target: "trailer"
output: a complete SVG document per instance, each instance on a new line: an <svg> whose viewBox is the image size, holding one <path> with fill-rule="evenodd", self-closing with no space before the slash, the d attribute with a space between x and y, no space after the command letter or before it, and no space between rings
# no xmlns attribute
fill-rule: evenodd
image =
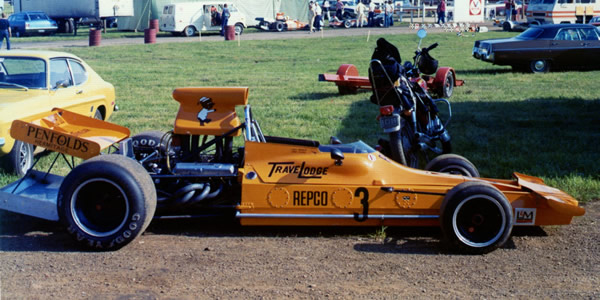
<svg viewBox="0 0 600 300"><path fill-rule="evenodd" d="M75 1L69 0L13 0L14 12L29 11L42 11L58 23L58 32L69 33L76 32L77 23L82 19L95 20L103 24L107 18L134 16L134 9L133 0L79 0Z"/></svg>
<svg viewBox="0 0 600 300"><path fill-rule="evenodd" d="M359 75L357 68L352 64L342 64L338 69L336 74L319 74L318 80L321 81L334 82L338 88L339 93L342 95L357 93L359 89L366 89L368 90L373 89L368 77ZM431 92L445 98L449 98L452 94L454 86L462 86L465 81L456 79L456 73L454 69L450 67L440 67L433 76L425 75L421 76L426 82L430 92Z"/></svg>

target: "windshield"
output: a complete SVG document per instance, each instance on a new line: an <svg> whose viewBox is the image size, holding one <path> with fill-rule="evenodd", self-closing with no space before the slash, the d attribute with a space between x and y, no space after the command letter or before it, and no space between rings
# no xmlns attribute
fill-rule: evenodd
<svg viewBox="0 0 600 300"><path fill-rule="evenodd" d="M531 0L530 3L530 5L543 4L555 4L555 1L557 0Z"/></svg>
<svg viewBox="0 0 600 300"><path fill-rule="evenodd" d="M342 144L320 145L319 147L319 151L324 152L330 152L334 148L339 150L344 153L372 153L376 151L376 150L372 148L360 140L353 143L346 144Z"/></svg>
<svg viewBox="0 0 600 300"><path fill-rule="evenodd" d="M46 64L44 60L35 58L13 57L0 57L0 84L0 88L6 89L7 88L15 88L15 85L23 86L28 88L37 89L46 88Z"/></svg>
<svg viewBox="0 0 600 300"><path fill-rule="evenodd" d="M532 27L515 37L516 39L527 40L533 40L540 36L543 31L543 29L535 27Z"/></svg>

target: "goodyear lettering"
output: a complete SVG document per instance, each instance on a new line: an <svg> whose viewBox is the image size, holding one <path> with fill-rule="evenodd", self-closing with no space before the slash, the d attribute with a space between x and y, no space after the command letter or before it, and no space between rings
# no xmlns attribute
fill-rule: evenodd
<svg viewBox="0 0 600 300"><path fill-rule="evenodd" d="M43 147L59 151L66 152L66 149L70 149L82 152L87 152L88 150L89 142L74 138L70 136L63 135L58 133L46 130L36 127L31 126L28 128L27 135L28 137L32 137L36 140L36 144Z"/></svg>
<svg viewBox="0 0 600 300"><path fill-rule="evenodd" d="M328 193L325 191L293 191L293 206L327 206L328 202Z"/></svg>
<svg viewBox="0 0 600 300"><path fill-rule="evenodd" d="M270 171L268 176L270 177L274 174L297 174L297 178L322 178L322 176L326 176L328 171L328 167L316 167L306 166L306 162L302 162L300 165L296 165L292 162L272 162L268 164L273 165Z"/></svg>

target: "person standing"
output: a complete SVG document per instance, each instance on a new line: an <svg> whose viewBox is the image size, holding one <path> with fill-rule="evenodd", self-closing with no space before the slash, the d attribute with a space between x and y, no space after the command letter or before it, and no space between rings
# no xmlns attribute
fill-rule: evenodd
<svg viewBox="0 0 600 300"><path fill-rule="evenodd" d="M365 18L365 14L364 13L367 8L366 7L362 2L363 1L359 1L357 5L355 10L357 14L357 15L356 27L363 27L363 19Z"/></svg>
<svg viewBox="0 0 600 300"><path fill-rule="evenodd" d="M445 0L441 0L438 5L437 10L438 17L437 24L443 24L445 23L446 9L446 4Z"/></svg>
<svg viewBox="0 0 600 300"><path fill-rule="evenodd" d="M330 4L329 0L325 0L323 1L322 10L324 14L326 14L328 22L329 21L331 20L330 13Z"/></svg>
<svg viewBox="0 0 600 300"><path fill-rule="evenodd" d="M336 5L336 17L338 21L342 21L343 20L343 16L344 4L340 1L342 0L337 0Z"/></svg>
<svg viewBox="0 0 600 300"><path fill-rule="evenodd" d="M11 36L10 24L4 12L1 13L0 26L0 50L1 48L5 38L6 40L7 45L6 50L10 50L11 46L10 45L10 34Z"/></svg>
<svg viewBox="0 0 600 300"><path fill-rule="evenodd" d="M506 21L508 21L512 20L512 12L514 5L514 0L505 0L505 9Z"/></svg>
<svg viewBox="0 0 600 300"><path fill-rule="evenodd" d="M386 28L392 26L393 26L392 20L393 8L391 1L387 1L389 2L385 2L384 17L384 23Z"/></svg>
<svg viewBox="0 0 600 300"><path fill-rule="evenodd" d="M368 26L371 27L375 27L374 21L375 11L376 6L373 0L372 0L369 2L368 13Z"/></svg>
<svg viewBox="0 0 600 300"><path fill-rule="evenodd" d="M315 23L314 25L316 29L316 31L321 31L322 29L321 25L322 23L322 10L320 6L319 6L317 2L315 2L314 7L315 19Z"/></svg>
<svg viewBox="0 0 600 300"><path fill-rule="evenodd" d="M230 12L228 8L228 4L224 4L224 7L222 12L221 21L222 21L221 26L221 36L225 36L225 31L227 27L228 20L230 16Z"/></svg>
<svg viewBox="0 0 600 300"><path fill-rule="evenodd" d="M311 2L310 0L308 8L309 10L309 33L312 33L314 30L314 25L316 17L315 10L315 4L312 0Z"/></svg>

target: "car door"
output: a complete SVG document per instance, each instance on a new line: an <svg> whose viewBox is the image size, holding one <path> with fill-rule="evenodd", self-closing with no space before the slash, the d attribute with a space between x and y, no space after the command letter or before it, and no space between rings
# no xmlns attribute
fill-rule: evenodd
<svg viewBox="0 0 600 300"><path fill-rule="evenodd" d="M576 67L585 64L585 48L582 42L581 36L577 29L572 27L559 29L553 41L550 42L550 52L553 59L552 64L567 67Z"/></svg>
<svg viewBox="0 0 600 300"><path fill-rule="evenodd" d="M582 43L584 46L585 58L586 66L595 67L600 66L600 32L595 28L589 28L578 28L579 32L582 38Z"/></svg>
<svg viewBox="0 0 600 300"><path fill-rule="evenodd" d="M94 108L89 98L93 93L90 87L85 84L88 78L84 67L75 60L66 58L56 58L50 60L50 98L53 106L67 109L84 115L93 116Z"/></svg>

